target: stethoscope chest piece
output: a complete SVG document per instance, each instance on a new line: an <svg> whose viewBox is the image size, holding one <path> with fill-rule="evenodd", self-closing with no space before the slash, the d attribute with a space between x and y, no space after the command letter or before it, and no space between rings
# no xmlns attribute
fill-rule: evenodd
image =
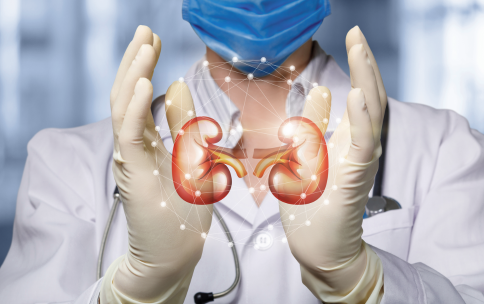
<svg viewBox="0 0 484 304"><path fill-rule="evenodd" d="M395 200L391 198L384 196L376 196L369 198L369 199L365 207L366 215L366 217L371 217L384 212L392 210L401 209L401 205Z"/></svg>

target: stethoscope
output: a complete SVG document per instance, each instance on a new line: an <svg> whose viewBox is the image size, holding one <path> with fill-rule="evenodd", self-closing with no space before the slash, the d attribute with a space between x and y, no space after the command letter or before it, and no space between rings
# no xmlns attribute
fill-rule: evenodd
<svg viewBox="0 0 484 304"><path fill-rule="evenodd" d="M382 184L384 175L386 151L389 127L389 108L387 105L384 117L381 136L382 154L379 160L379 169L376 175L373 190L373 196L369 198L363 218L368 218L387 211L397 209L401 209L401 205L396 200L382 195ZM240 266L236 247L229 229L221 215L214 205L213 210L226 234L227 238L234 246L231 247L235 266L235 278L231 286L224 291L218 293L208 292L198 292L194 297L195 304L202 304L210 302L227 295L234 290L240 280ZM102 265L105 247L116 211L121 200L117 185L113 194L114 202L110 212L102 239L97 264L97 280L101 279L102 271Z"/></svg>
<svg viewBox="0 0 484 304"><path fill-rule="evenodd" d="M224 291L218 293L206 292L201 292L197 293L194 297L196 304L201 304L210 302L217 298L225 296L234 290L238 284L240 280L240 268L238 256L236 249L235 243L229 230L223 218L215 206L213 206L213 211L218 219L226 234L227 238L233 245L231 248L233 256L235 267L235 278L232 284L229 288ZM97 264L97 280L101 279L102 273L102 265L105 247L115 213L121 200L118 188L116 185L113 195L114 201L106 225L104 233L102 239Z"/></svg>

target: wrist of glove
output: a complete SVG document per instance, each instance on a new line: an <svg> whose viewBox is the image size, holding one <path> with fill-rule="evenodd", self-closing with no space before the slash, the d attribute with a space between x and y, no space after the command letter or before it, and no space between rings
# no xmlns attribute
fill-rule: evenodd
<svg viewBox="0 0 484 304"><path fill-rule="evenodd" d="M145 301L141 302L133 298L129 297L125 291L117 287L114 281L124 280L120 285L129 284L133 284L132 279L125 275L133 272L133 269L128 270L127 268L134 268L125 254L113 262L108 269L103 279L100 295L100 304L107 304L116 303L123 304L141 304L146 303ZM170 281L169 288L165 289L157 298L153 298L149 303L154 304L177 303L183 303L185 299L194 269L192 268L185 272L177 271L177 276L172 278ZM160 281L140 273L137 273L143 276L146 280L145 284L153 284L160 283ZM161 269L153 269L153 275L159 274L159 271L164 271ZM162 286L156 286L161 289Z"/></svg>
<svg viewBox="0 0 484 304"><path fill-rule="evenodd" d="M345 263L332 268L325 268L321 267L316 270L312 268L311 269L301 266L302 281L317 297L325 303L361 303L363 298L366 303L380 303L383 293L383 268L380 260L373 250L362 240L360 249L354 257ZM341 287L345 285L345 281L348 281L348 277L353 277L354 275L357 282L349 291L342 291Z"/></svg>

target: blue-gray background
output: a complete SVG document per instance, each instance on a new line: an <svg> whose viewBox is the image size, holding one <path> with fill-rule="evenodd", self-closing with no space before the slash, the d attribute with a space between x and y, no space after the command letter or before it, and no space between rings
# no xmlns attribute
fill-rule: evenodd
<svg viewBox="0 0 484 304"><path fill-rule="evenodd" d="M17 193L26 157L26 145L30 138L41 129L50 127L67 128L94 122L109 116L109 93L119 62L138 24L148 25L160 36L163 44L162 54L153 79L156 94L163 94L171 82L184 74L191 64L205 53L204 46L181 16L181 0L150 0L138 1L116 0L0 0L0 265L10 248ZM424 103L440 108L451 108L468 118L472 127L484 132L484 0L331 0L333 14L326 19L315 37L328 54L333 55L341 66L348 72L344 40L346 31L358 24L365 34L379 64L389 96L405 101Z"/></svg>

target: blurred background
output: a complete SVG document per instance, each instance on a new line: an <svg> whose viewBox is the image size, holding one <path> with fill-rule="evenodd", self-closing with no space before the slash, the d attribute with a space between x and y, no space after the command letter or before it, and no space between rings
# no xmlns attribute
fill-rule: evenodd
<svg viewBox="0 0 484 304"><path fill-rule="evenodd" d="M161 38L163 45L162 53L153 80L156 95L163 94L173 80L184 75L186 70L205 53L205 47L181 16L181 0L149 0L139 1L117 0L0 0L0 265L10 248L17 193L26 157L26 145L35 133L44 128L69 128L94 122L109 117L109 94L119 62L138 25L149 25ZM333 15L326 18L315 37L326 51L333 56L348 74L345 45L346 31L358 24L365 34L377 60L389 95L402 101L422 103L435 107L452 109L469 119L470 126L484 133L484 0L331 0Z"/></svg>

